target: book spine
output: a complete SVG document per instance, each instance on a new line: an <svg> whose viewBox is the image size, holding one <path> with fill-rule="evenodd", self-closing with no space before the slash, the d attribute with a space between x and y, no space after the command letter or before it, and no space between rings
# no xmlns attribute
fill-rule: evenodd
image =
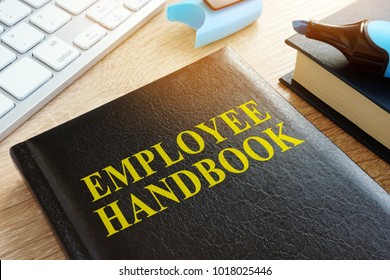
<svg viewBox="0 0 390 280"><path fill-rule="evenodd" d="M17 145L11 148L10 154L16 166L20 171L26 184L29 188L32 194L38 201L43 209L50 224L57 234L61 244L71 259L91 259L90 255L83 245L81 240L53 192L48 190L52 190L42 171L37 163L34 159L34 157L26 142Z"/></svg>

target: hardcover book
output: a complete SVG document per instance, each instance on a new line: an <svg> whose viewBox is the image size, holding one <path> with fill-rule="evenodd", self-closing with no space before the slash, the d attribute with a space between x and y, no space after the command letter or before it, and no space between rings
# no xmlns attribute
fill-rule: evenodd
<svg viewBox="0 0 390 280"><path fill-rule="evenodd" d="M77 259L379 259L390 259L390 199L388 194L286 101L229 48L225 48L186 67L72 120L15 146L11 150L12 157L28 185L37 198L70 258Z"/></svg>
<svg viewBox="0 0 390 280"><path fill-rule="evenodd" d="M390 79L376 76L368 72L354 69L340 51L325 43L307 38L301 34L296 34L286 40L287 44L298 50L295 71L283 77L281 81L309 103L315 107L321 112L385 160L390 163ZM385 20L390 21L390 3L385 0L360 0L323 20L323 22L334 24L346 24L356 22L363 19L376 20Z"/></svg>

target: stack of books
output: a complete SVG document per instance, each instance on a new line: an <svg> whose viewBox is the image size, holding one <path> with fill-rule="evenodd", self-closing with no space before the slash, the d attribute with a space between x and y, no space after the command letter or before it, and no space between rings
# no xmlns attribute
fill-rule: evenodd
<svg viewBox="0 0 390 280"><path fill-rule="evenodd" d="M390 163L390 79L376 76L368 72L355 69L350 65L342 53L335 48L325 43L307 38L303 35L297 34L285 40L287 44L298 50L295 71L284 77L280 80L309 103L371 149L379 156ZM346 24L356 22L363 19L374 20L385 20L390 21L390 3L385 0L376 0L370 1L360 0L327 18L322 22L334 24Z"/></svg>

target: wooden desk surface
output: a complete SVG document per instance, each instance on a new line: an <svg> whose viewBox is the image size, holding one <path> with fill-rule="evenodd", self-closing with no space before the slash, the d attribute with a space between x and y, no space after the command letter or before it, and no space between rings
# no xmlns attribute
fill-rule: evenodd
<svg viewBox="0 0 390 280"><path fill-rule="evenodd" d="M296 19L321 19L353 2L353 0L277 0L263 0L264 7L262 16L258 21L236 34L207 46L194 50L195 32L187 26L166 20L165 10L160 13L145 26L108 55L36 114L0 143L0 259L62 259L66 257L55 237L40 208L21 179L9 156L9 149L13 145L60 124L182 67L229 44L240 55L284 97L382 186L390 194L390 166L375 155L294 94L279 83L278 79L294 68L296 52L285 44L284 40L294 33L291 22ZM167 4L178 1L168 0Z"/></svg>

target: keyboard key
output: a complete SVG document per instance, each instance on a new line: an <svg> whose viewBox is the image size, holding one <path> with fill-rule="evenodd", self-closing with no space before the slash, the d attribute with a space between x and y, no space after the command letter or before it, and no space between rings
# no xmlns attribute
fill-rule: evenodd
<svg viewBox="0 0 390 280"><path fill-rule="evenodd" d="M37 58L50 67L57 71L61 71L63 69L73 61L79 57L80 53L78 50L64 41L56 37L51 37L33 51L33 56Z"/></svg>
<svg viewBox="0 0 390 280"><path fill-rule="evenodd" d="M35 8L39 8L43 6L51 0L22 0L26 3L30 5Z"/></svg>
<svg viewBox="0 0 390 280"><path fill-rule="evenodd" d="M117 3L107 0L102 0L104 1L100 1L90 8L87 12L87 16L96 22L98 22L105 16L114 10L118 7Z"/></svg>
<svg viewBox="0 0 390 280"><path fill-rule="evenodd" d="M16 55L12 52L10 51L6 48L0 45L0 70L1 70L15 60L16 60Z"/></svg>
<svg viewBox="0 0 390 280"><path fill-rule="evenodd" d="M59 6L71 13L75 15L77 15L83 12L84 11L93 4L97 2L97 0L57 0L56 3Z"/></svg>
<svg viewBox="0 0 390 280"><path fill-rule="evenodd" d="M75 38L74 43L77 46L84 50L86 50L93 46L95 44L105 36L106 36L107 32L104 28L97 24L95 24L92 26Z"/></svg>
<svg viewBox="0 0 390 280"><path fill-rule="evenodd" d="M124 6L124 0L0 0L0 1L0 94L6 98L0 97L0 114L6 116L0 117L0 141L35 112L96 63L106 54L131 34L140 28L157 12L162 10L166 0L153 0L131 17L132 11ZM16 47L22 43L5 39L7 33L13 31L19 36L20 32L25 34L27 49L41 38L33 36L35 40L31 40L23 26L27 29L26 24L37 31L43 34L45 38L24 54L20 54L15 49L24 53L25 49ZM119 25L112 33L101 22L112 29ZM22 32L17 30L22 27Z"/></svg>
<svg viewBox="0 0 390 280"><path fill-rule="evenodd" d="M32 11L27 5L26 7L26 5L14 0L7 0L0 3L0 21L8 26L12 26L26 17L33 12Z"/></svg>
<svg viewBox="0 0 390 280"><path fill-rule="evenodd" d="M129 9L135 12L139 10L143 7L148 3L151 1L149 0L128 0L124 1L124 6Z"/></svg>
<svg viewBox="0 0 390 280"><path fill-rule="evenodd" d="M9 31L3 36L1 40L6 44L20 53L25 53L31 49L45 38L44 34L40 32L27 23L23 22L17 26Z"/></svg>
<svg viewBox="0 0 390 280"><path fill-rule="evenodd" d="M48 33L53 33L63 26L71 20L71 16L59 8L52 5L48 5L30 17L30 22L43 30Z"/></svg>
<svg viewBox="0 0 390 280"><path fill-rule="evenodd" d="M118 26L131 16L131 12L128 10L121 7L116 9L109 14L107 15L98 22L110 30L116 29L115 28Z"/></svg>
<svg viewBox="0 0 390 280"><path fill-rule="evenodd" d="M0 118L4 116L6 114L11 110L13 109L15 105L14 104L10 99L1 94L0 95Z"/></svg>
<svg viewBox="0 0 390 280"><path fill-rule="evenodd" d="M28 57L24 57L19 61L12 65L0 74L0 87L12 95L19 100L23 100L24 99L52 78L52 73L44 67L39 64Z"/></svg>

